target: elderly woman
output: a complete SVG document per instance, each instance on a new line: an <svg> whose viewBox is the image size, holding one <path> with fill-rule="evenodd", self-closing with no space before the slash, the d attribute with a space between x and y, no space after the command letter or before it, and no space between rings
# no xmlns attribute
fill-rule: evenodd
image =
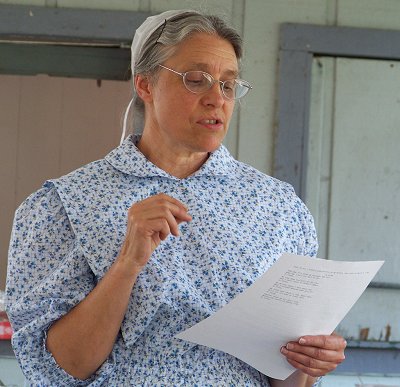
<svg viewBox="0 0 400 387"><path fill-rule="evenodd" d="M337 336L307 336L278 349L297 370L285 381L272 380L238 359L226 353L177 339L175 335L215 312L250 285L285 252L315 256L317 247L312 217L291 187L233 159L221 144L226 134L236 101L252 89L249 83L238 78L242 47L239 35L218 18L191 11L170 11L147 19L137 32L132 45L132 65L135 90L134 102L135 114L144 106L144 127L142 136L131 136L104 158L56 180L51 180L25 201L17 211L11 241L7 289L9 315L15 330L13 346L24 373L32 385L49 386L196 385L207 386L309 386L343 360L345 341Z"/></svg>

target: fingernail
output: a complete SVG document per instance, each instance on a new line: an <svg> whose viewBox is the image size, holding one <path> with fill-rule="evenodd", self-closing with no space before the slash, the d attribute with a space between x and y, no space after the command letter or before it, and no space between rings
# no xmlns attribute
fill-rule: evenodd
<svg viewBox="0 0 400 387"><path fill-rule="evenodd" d="M285 347L281 347L281 351L280 349L281 353L286 354L287 354L288 351L287 350Z"/></svg>
<svg viewBox="0 0 400 387"><path fill-rule="evenodd" d="M307 341L303 338L300 338L298 342L300 343L298 344L305 344L306 342Z"/></svg>

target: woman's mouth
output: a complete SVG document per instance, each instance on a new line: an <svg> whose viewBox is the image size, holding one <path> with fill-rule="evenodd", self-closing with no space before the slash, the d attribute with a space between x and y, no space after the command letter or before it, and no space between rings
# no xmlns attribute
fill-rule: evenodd
<svg viewBox="0 0 400 387"><path fill-rule="evenodd" d="M204 120L204 123L207 124L215 124L219 121L212 119L210 120Z"/></svg>
<svg viewBox="0 0 400 387"><path fill-rule="evenodd" d="M216 126L218 127L223 126L223 121L220 119L216 118L213 118L209 119L203 119L198 121L199 124L209 126L215 127Z"/></svg>

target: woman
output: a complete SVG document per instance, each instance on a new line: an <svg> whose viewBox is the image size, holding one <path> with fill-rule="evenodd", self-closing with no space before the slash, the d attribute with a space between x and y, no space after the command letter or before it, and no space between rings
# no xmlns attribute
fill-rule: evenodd
<svg viewBox="0 0 400 387"><path fill-rule="evenodd" d="M310 214L288 185L271 178L233 159L221 144L227 131L236 100L244 96L251 87L249 83L238 79L239 63L242 53L240 36L219 19L189 11L170 11L146 20L136 33L132 46L132 65L135 90L135 115L144 105L144 127L142 136L130 136L104 159L90 164L59 179L46 182L42 189L30 196L17 211L12 235L7 286L9 315L15 330L13 346L26 377L33 385L51 386L190 385L309 386L343 360L345 341L338 336L307 336L282 348L281 352L297 370L287 381L272 380L241 361L225 353L177 339L175 335L215 312L247 287L276 261L284 251L305 255L316 255L315 231Z"/></svg>

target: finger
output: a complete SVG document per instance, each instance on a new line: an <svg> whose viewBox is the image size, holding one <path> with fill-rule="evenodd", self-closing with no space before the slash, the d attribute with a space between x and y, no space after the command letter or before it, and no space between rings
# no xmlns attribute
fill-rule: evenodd
<svg viewBox="0 0 400 387"><path fill-rule="evenodd" d="M191 215L189 214L187 209L185 208L180 207L173 204L170 204L170 210L173 215L178 223L186 222L190 222L192 219Z"/></svg>
<svg viewBox="0 0 400 387"><path fill-rule="evenodd" d="M169 232L173 235L175 236L179 236L179 230L177 216L176 212L172 210L167 210L164 215L164 218L168 225ZM162 238L163 240L166 238Z"/></svg>
<svg viewBox="0 0 400 387"><path fill-rule="evenodd" d="M163 240L167 239L168 235L171 234L171 228L167 220L165 219L158 219L151 221L149 224L153 232L152 238L156 240L157 240L157 236L160 240L164 241Z"/></svg>
<svg viewBox="0 0 400 387"><path fill-rule="evenodd" d="M181 208L187 211L188 209L187 205L175 198L166 194L162 193L161 193L154 196L152 197L159 199L164 200Z"/></svg>
<svg viewBox="0 0 400 387"><path fill-rule="evenodd" d="M157 208L153 209L153 219L165 219L168 223L171 234L175 236L179 236L179 224L185 221L191 221L191 216L184 210L180 207L168 202L164 202Z"/></svg>
<svg viewBox="0 0 400 387"><path fill-rule="evenodd" d="M185 221L188 222L192 220L191 216L188 212L188 208L182 203L176 199L164 194L159 194L156 202L152 204L151 210L152 210L154 217L157 217L157 210L166 211L170 211L173 215L180 223Z"/></svg>
<svg viewBox="0 0 400 387"><path fill-rule="evenodd" d="M287 359L288 363L292 365L295 368L310 376L315 377L323 376L331 372L336 369L337 365L338 364L332 363L325 363L321 362L317 364L314 364L318 367L312 367L313 363L310 363L310 366L304 364L295 360L291 359Z"/></svg>
<svg viewBox="0 0 400 387"><path fill-rule="evenodd" d="M135 204L129 209L128 216L128 232L135 231L142 235L152 236L154 232L160 232L160 239L165 240L170 233L175 236L179 236L179 224L183 222L188 222L192 220L192 217L188 214L186 206L177 200L164 194L158 194L160 195L153 196ZM168 227L163 223L163 219L168 223Z"/></svg>
<svg viewBox="0 0 400 387"><path fill-rule="evenodd" d="M317 335L315 336L302 336L298 341L299 344L305 346L310 346L327 349L334 350L345 350L347 343L345 339L340 336L334 335Z"/></svg>
<svg viewBox="0 0 400 387"><path fill-rule="evenodd" d="M192 217L188 214L186 210L181 207L176 206L176 205L164 200L163 200L158 203L152 203L151 206L148 206L148 202L144 207L142 202L141 207L135 207L132 211L132 222L135 222L139 227L143 229L147 229L146 223L150 221L159 220L165 219L169 224L171 233L176 236L179 235L178 224L179 224L185 221L188 222L192 220Z"/></svg>
<svg viewBox="0 0 400 387"><path fill-rule="evenodd" d="M338 351L331 350L327 350L319 348L313 347L303 347L288 343L286 346L281 348L281 353L285 355L287 358L300 360L301 359L314 359L318 361L326 362L330 362L338 364L342 362L345 358L343 350L336 350Z"/></svg>
<svg viewBox="0 0 400 387"><path fill-rule="evenodd" d="M171 231L170 227L170 223L176 225L176 221L170 211L160 212L150 208L144 211L129 214L127 230L127 235L131 235L133 238L140 235L146 238L151 237L155 234L160 233L160 237L161 235L163 240L169 235Z"/></svg>
<svg viewBox="0 0 400 387"><path fill-rule="evenodd" d="M344 350L334 350L326 349L315 347L307 347L301 346L295 343L288 343L281 352L286 355L290 358L296 358L296 354L302 355L307 357L322 361L331 362L338 364L342 362L345 358L344 354Z"/></svg>

